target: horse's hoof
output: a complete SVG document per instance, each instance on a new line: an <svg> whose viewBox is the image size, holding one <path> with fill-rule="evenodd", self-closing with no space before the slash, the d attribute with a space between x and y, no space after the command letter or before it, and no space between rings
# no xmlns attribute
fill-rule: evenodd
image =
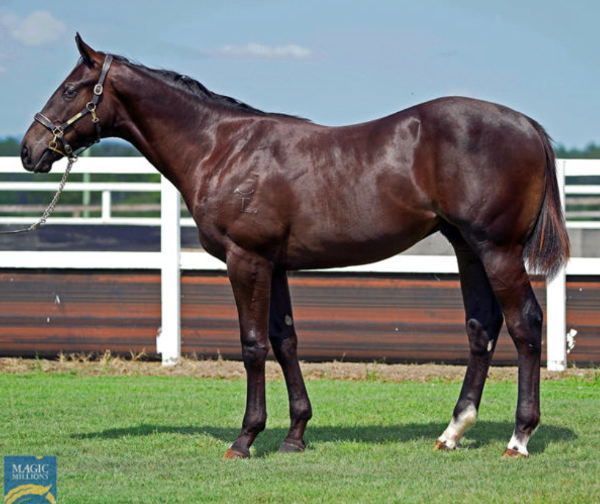
<svg viewBox="0 0 600 504"><path fill-rule="evenodd" d="M223 458L223 459L227 460L240 459L246 459L251 457L250 453L242 453L238 451L234 450L230 448L226 452Z"/></svg>
<svg viewBox="0 0 600 504"><path fill-rule="evenodd" d="M502 458L529 458L528 454L521 453L521 452L515 449L510 448L506 448L502 456Z"/></svg>
<svg viewBox="0 0 600 504"><path fill-rule="evenodd" d="M285 441L281 444L281 445L278 451L280 453L299 453L304 451L305 447L304 443L300 444L293 443Z"/></svg>
<svg viewBox="0 0 600 504"><path fill-rule="evenodd" d="M451 448L444 442L445 441L437 440L433 448L433 451L449 451L454 449L452 448Z"/></svg>

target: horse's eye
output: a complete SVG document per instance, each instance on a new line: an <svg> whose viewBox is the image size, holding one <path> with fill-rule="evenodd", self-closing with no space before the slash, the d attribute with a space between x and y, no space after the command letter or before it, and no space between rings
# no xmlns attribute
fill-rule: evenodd
<svg viewBox="0 0 600 504"><path fill-rule="evenodd" d="M76 97L78 93L77 89L73 86L69 86L64 89L63 94L63 98L67 100L71 100L75 98Z"/></svg>

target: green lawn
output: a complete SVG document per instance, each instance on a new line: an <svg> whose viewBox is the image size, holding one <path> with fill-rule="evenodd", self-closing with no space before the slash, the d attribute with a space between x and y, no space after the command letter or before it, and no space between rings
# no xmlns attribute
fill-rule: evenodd
<svg viewBox="0 0 600 504"><path fill-rule="evenodd" d="M461 450L449 453L432 452L434 441L445 428L459 391L460 383L386 383L375 380L355 382L320 379L307 382L315 414L305 437L309 447L303 454L285 455L275 453L287 429L287 398L282 380L268 383L269 418L266 431L256 440L251 460L227 461L220 459L239 430L245 400L245 381L163 376L85 376L36 372L20 375L0 374L0 455L58 455L59 503L192 503L208 502L285 503L322 502L340 503L529 502L585 503L600 502L600 375L582 379L572 378L542 382L542 424L530 443L530 460L505 460L500 457L512 431L517 385L504 381L487 384L477 426L468 433Z"/></svg>

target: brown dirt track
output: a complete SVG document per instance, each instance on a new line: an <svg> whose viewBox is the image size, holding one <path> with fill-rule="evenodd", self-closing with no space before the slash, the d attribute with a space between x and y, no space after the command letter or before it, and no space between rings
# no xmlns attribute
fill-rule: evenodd
<svg viewBox="0 0 600 504"><path fill-rule="evenodd" d="M178 366L163 367L160 362L145 361L142 356L133 356L129 359L113 356L108 352L104 355L96 358L88 355L62 355L56 360L11 358L0 358L0 373L25 374L38 372L51 373L65 373L86 376L117 376L121 375L158 376L184 376L200 378L242 379L245 375L243 364L237 361L215 360L199 360L185 357ZM325 378L356 381L374 381L397 382L407 381L424 382L441 381L446 382L461 381L465 372L465 366L457 366L430 364L414 364L354 363L333 361L324 363L301 363L306 380ZM574 376L586 379L598 376L598 369L570 368L563 372L552 372L542 369L542 381ZM488 378L495 381L517 381L517 367L491 367ZM267 379L271 381L283 379L279 366L275 362L267 361Z"/></svg>

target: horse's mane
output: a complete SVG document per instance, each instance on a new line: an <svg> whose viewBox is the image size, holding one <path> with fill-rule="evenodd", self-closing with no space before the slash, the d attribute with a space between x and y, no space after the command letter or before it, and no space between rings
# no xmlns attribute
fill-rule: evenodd
<svg viewBox="0 0 600 504"><path fill-rule="evenodd" d="M152 69L140 64L132 62L126 58L118 55L112 55L115 60L125 64L153 77L167 84L175 89L189 94L203 101L207 101L225 108L254 115L289 118L309 122L307 119L287 114L266 112L255 108L234 98L212 92L197 80L170 70L158 69Z"/></svg>

